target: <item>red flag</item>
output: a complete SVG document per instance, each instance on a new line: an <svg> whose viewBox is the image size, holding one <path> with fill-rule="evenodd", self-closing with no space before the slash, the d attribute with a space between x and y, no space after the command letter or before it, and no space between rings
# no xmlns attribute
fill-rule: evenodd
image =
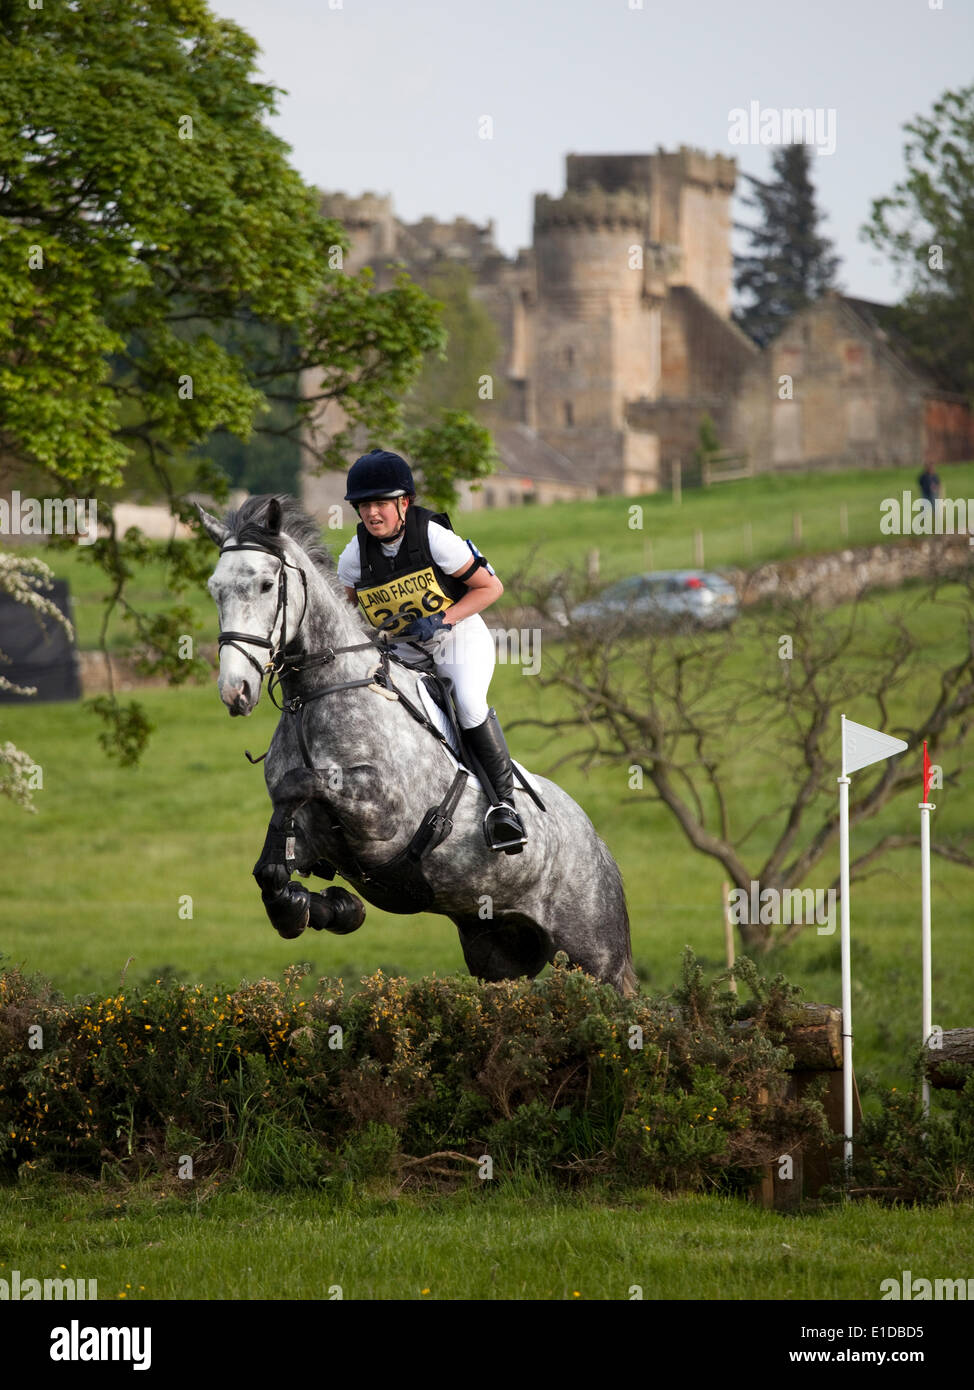
<svg viewBox="0 0 974 1390"><path fill-rule="evenodd" d="M924 741L923 750L923 801L928 803L931 774L930 765L926 741Z"/></svg>

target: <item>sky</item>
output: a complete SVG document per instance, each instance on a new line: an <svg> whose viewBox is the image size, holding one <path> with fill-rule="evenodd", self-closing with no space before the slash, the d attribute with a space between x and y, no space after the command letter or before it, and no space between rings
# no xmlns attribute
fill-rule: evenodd
<svg viewBox="0 0 974 1390"><path fill-rule="evenodd" d="M566 153L645 153L687 145L737 158L739 172L768 177L772 150L767 144L735 142L734 110L771 112L803 107L820 114L812 176L828 234L841 257L839 287L862 298L891 302L902 292L889 260L859 237L874 198L887 194L904 175L904 123L929 112L940 94L974 82L974 6L970 0L818 0L805 4L768 0L375 0L209 0L213 11L242 25L261 45L261 77L284 90L270 124L291 148L293 164L306 181L330 192L391 194L396 215L410 223L426 215L448 221L461 214L481 225L493 218L497 246L509 255L531 244L534 194L563 192ZM491 139L483 139L484 117L491 118ZM735 203L735 218L749 220L748 211Z"/></svg>

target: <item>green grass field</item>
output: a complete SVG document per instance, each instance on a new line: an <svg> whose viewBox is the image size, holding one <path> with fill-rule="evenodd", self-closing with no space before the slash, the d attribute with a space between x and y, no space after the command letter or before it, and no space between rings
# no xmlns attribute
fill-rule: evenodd
<svg viewBox="0 0 974 1390"><path fill-rule="evenodd" d="M321 1297L338 1282L350 1298L627 1298L630 1284L642 1284L645 1298L875 1298L879 1280L907 1268L961 1273L974 1213L885 1212L866 1204L787 1219L716 1198L572 1198L515 1187L431 1199L362 1194L342 1207L308 1197L207 1191L205 1202L147 1189L112 1196L109 1189L19 1187L0 1194L0 1259L52 1273L66 1256L109 1297ZM0 951L70 994L113 991L127 962L129 984L167 973L214 983L279 974L289 962L309 960L316 976L451 973L464 969L454 927L445 918L392 916L371 908L364 928L350 938L311 935L286 943L268 925L250 872L263 841L269 807L261 770L246 763L242 749L263 752L278 716L264 698L249 722L229 720L212 681L204 687L140 692L156 730L140 768L122 771L102 755L94 720L76 705L3 706L0 736L28 750L44 771L36 817L1 801ZM534 542L544 542L545 564L562 565L599 545L605 582L644 567L649 538L654 568L691 564L693 530L705 532L708 565L744 563L744 525L752 521L755 559L789 553L792 513L801 509L807 549L836 549L839 503L849 505L849 543L878 542L878 499L913 485L912 475L866 473L818 478L764 478L685 496L678 510L669 498L626 499L478 514L469 529L503 575L517 568ZM566 765L556 778L582 803L621 864L630 904L634 956L644 988L656 994L674 986L685 943L713 974L723 962L719 865L694 853L666 811L629 790L625 768L597 768L588 776ZM916 850L891 853L852 893L856 1071L881 1087L906 1086L920 1030L919 864ZM934 1021L944 1028L974 1025L974 978L970 975L971 876L963 867L934 859ZM839 942L812 932L761 963L804 987L808 999L839 1003ZM515 667L498 665L490 693L505 726L551 708L553 697ZM930 675L958 656L961 618L940 610L912 614L927 643ZM779 790L774 766L741 767L733 788L748 819L772 807ZM53 561L73 581L82 646L93 640L98 584L73 553ZM888 831L916 834L918 796L908 794L855 834L858 853ZM974 795L965 779L938 797L934 837L965 830L974 816ZM534 729L520 727L510 736L515 757L543 773L567 747ZM915 602L915 590L871 598L864 608L867 637ZM941 470L949 495L974 494L974 465ZM918 680L899 694L895 716L920 707L924 689ZM139 582L150 604L166 598L161 569ZM215 613L204 594L193 601L215 637ZM815 884L828 884L837 870L837 854L818 869ZM628 527L628 506L645 506L643 532ZM764 658L743 617L745 656ZM850 707L846 714L869 724L869 712Z"/></svg>
<svg viewBox="0 0 974 1390"><path fill-rule="evenodd" d="M394 1196L390 1190L363 1193L344 1204L304 1192L282 1196L211 1188L181 1198L160 1188L96 1186L37 1190L30 1184L0 1191L0 1279L13 1267L36 1275L96 1279L100 1299L330 1299L380 1300L629 1300L640 1295L645 1300L877 1300L883 1279L969 1273L974 1208L890 1211L870 1201L787 1218L725 1197L672 1197L648 1191L619 1195L589 1193L585 1199L497 1182L445 1196ZM40 1201L46 1218L36 1219Z"/></svg>

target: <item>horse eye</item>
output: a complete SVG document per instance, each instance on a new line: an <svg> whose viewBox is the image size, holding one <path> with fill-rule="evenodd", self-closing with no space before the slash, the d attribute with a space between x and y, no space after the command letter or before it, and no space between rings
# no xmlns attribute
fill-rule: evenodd
<svg viewBox="0 0 974 1390"><path fill-rule="evenodd" d="M261 589L262 594L270 592L273 587L273 581L269 579L262 580Z"/></svg>

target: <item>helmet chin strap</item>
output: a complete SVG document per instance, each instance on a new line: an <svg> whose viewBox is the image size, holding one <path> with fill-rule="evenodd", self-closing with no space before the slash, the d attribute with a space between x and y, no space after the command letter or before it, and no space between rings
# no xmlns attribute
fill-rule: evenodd
<svg viewBox="0 0 974 1390"><path fill-rule="evenodd" d="M394 534L387 538L386 543L397 540L403 534L405 527L405 511L402 506L403 499L400 495L395 498L398 519L400 524Z"/></svg>

